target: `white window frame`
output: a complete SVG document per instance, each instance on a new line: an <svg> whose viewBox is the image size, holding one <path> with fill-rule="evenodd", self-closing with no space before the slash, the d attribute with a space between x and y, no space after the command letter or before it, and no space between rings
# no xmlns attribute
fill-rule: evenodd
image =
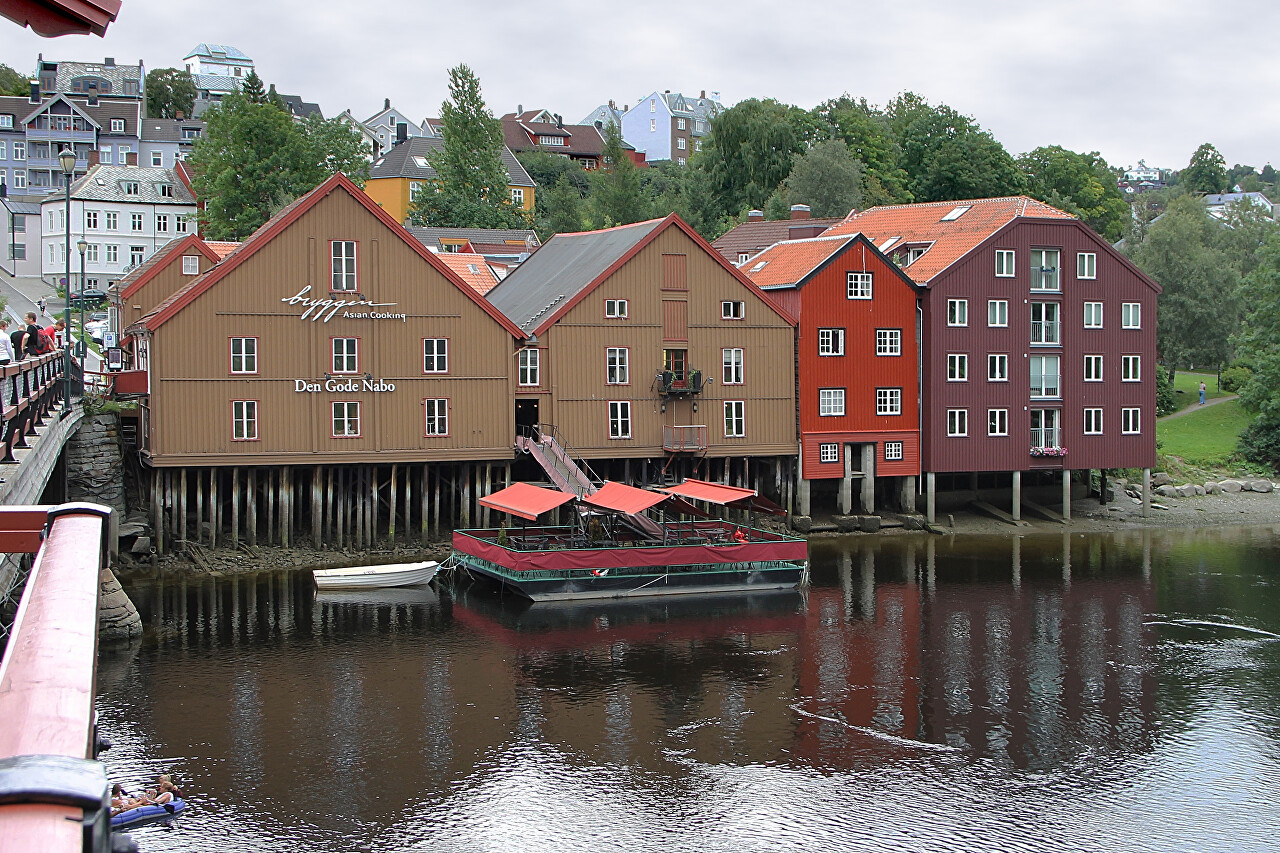
<svg viewBox="0 0 1280 853"><path fill-rule="evenodd" d="M1029 391L1031 399L1060 399L1062 394L1062 357L1057 355L1048 355L1044 356L1031 356L1028 361L1029 371ZM1031 368L1038 361L1040 365L1041 384L1038 390L1033 384L1036 371ZM1052 365L1056 366L1055 372L1051 373L1047 370ZM1047 377L1053 377L1055 381L1052 385L1047 381Z"/></svg>
<svg viewBox="0 0 1280 853"><path fill-rule="evenodd" d="M628 300L624 299L606 299L604 315L606 319L624 319L628 317Z"/></svg>
<svg viewBox="0 0 1280 853"><path fill-rule="evenodd" d="M947 356L947 382L967 382L968 374L968 354L960 353L949 353Z"/></svg>
<svg viewBox="0 0 1280 853"><path fill-rule="evenodd" d="M876 329L876 356L900 356L902 352L902 329Z"/></svg>
<svg viewBox="0 0 1280 853"><path fill-rule="evenodd" d="M535 347L525 347L520 352L518 358L518 385L522 387L540 387L540 351Z"/></svg>
<svg viewBox="0 0 1280 853"><path fill-rule="evenodd" d="M125 133L125 120L121 118L112 118L110 121L110 133Z"/></svg>
<svg viewBox="0 0 1280 853"><path fill-rule="evenodd" d="M890 441L884 443L884 459L887 461L901 461L904 457L904 442L900 441Z"/></svg>
<svg viewBox="0 0 1280 853"><path fill-rule="evenodd" d="M99 244L87 244L86 249L86 262L95 264L99 262Z"/></svg>
<svg viewBox="0 0 1280 853"><path fill-rule="evenodd" d="M1032 337L1029 345L1034 347L1043 346L1056 347L1061 346L1062 339L1061 328L1061 303L1055 302L1038 302L1032 301L1030 307ZM1041 340L1035 341L1037 324L1039 325ZM1034 316L1039 306L1042 319L1037 321ZM1043 319L1050 314L1054 316L1053 320ZM1050 330L1052 330L1052 340L1048 339Z"/></svg>
<svg viewBox="0 0 1280 853"><path fill-rule="evenodd" d="M105 244L105 262L113 264L118 262L119 252L119 248L118 244Z"/></svg>
<svg viewBox="0 0 1280 853"><path fill-rule="evenodd" d="M964 408L946 409L946 428L948 437L967 437L968 433L967 428L968 425L967 420L968 410Z"/></svg>
<svg viewBox="0 0 1280 853"><path fill-rule="evenodd" d="M1082 381L1087 382L1100 382L1104 381L1103 367L1104 363L1102 354L1085 354L1084 359Z"/></svg>
<svg viewBox="0 0 1280 853"><path fill-rule="evenodd" d="M155 229L156 233L167 233L169 230L169 214L156 214L155 219Z"/></svg>
<svg viewBox="0 0 1280 853"><path fill-rule="evenodd" d="M237 400L232 402L232 414L233 424L232 441L258 441L258 400Z"/></svg>
<svg viewBox="0 0 1280 853"><path fill-rule="evenodd" d="M448 373L449 363L449 338L424 338L423 343L423 374L443 374Z"/></svg>
<svg viewBox="0 0 1280 853"><path fill-rule="evenodd" d="M726 400L723 407L724 419L724 438L745 438L745 400Z"/></svg>
<svg viewBox="0 0 1280 853"><path fill-rule="evenodd" d="M1104 328L1104 303L1100 302L1087 301L1083 303L1083 327L1086 329L1100 329Z"/></svg>
<svg viewBox="0 0 1280 853"><path fill-rule="evenodd" d="M625 401L608 401L609 421L609 439L628 439L632 438L631 402Z"/></svg>
<svg viewBox="0 0 1280 853"><path fill-rule="evenodd" d="M105 230L113 231L118 230L118 212L114 211L106 211L104 214L104 224Z"/></svg>
<svg viewBox="0 0 1280 853"><path fill-rule="evenodd" d="M350 375L359 373L359 337L333 337L331 341L331 372L335 374Z"/></svg>
<svg viewBox="0 0 1280 853"><path fill-rule="evenodd" d="M847 271L847 298L851 300L869 300L873 298L874 288L874 274L870 271Z"/></svg>
<svg viewBox="0 0 1280 853"><path fill-rule="evenodd" d="M1090 253L1082 252L1077 254L1077 279L1084 280L1096 280L1096 253Z"/></svg>
<svg viewBox="0 0 1280 853"><path fill-rule="evenodd" d="M1141 303L1135 302L1126 302L1122 304L1122 317L1121 328L1127 330L1141 328Z"/></svg>
<svg viewBox="0 0 1280 853"><path fill-rule="evenodd" d="M876 416L889 416L902 415L902 388L876 388Z"/></svg>
<svg viewBox="0 0 1280 853"><path fill-rule="evenodd" d="M1121 382L1141 382L1141 355L1121 355Z"/></svg>
<svg viewBox="0 0 1280 853"><path fill-rule="evenodd" d="M968 322L967 311L968 305L968 299L947 299L947 327L968 327Z"/></svg>
<svg viewBox="0 0 1280 853"><path fill-rule="evenodd" d="M336 438L356 438L361 437L361 401L332 401L331 410L331 437ZM338 432L340 423L342 428L342 432Z"/></svg>
<svg viewBox="0 0 1280 853"><path fill-rule="evenodd" d="M722 348L722 385L744 385L744 348Z"/></svg>
<svg viewBox="0 0 1280 853"><path fill-rule="evenodd" d="M143 232L145 223L143 213L135 212L130 214L130 228L131 232Z"/></svg>
<svg viewBox="0 0 1280 853"><path fill-rule="evenodd" d="M158 150L153 150L151 153L151 167L159 168L163 166L163 152Z"/></svg>
<svg viewBox="0 0 1280 853"><path fill-rule="evenodd" d="M997 249L995 252L995 277L1016 277L1016 269L1015 265L1016 255L1015 250Z"/></svg>
<svg viewBox="0 0 1280 853"><path fill-rule="evenodd" d="M1007 382L1009 379L1008 364L1008 354L1003 354L993 353L988 355L988 365L987 382Z"/></svg>
<svg viewBox="0 0 1280 853"><path fill-rule="evenodd" d="M511 187L510 189L511 201L514 206L519 207L524 207L524 189L520 187Z"/></svg>
<svg viewBox="0 0 1280 853"><path fill-rule="evenodd" d="M606 385L629 385L629 348L623 347L606 347Z"/></svg>
<svg viewBox="0 0 1280 853"><path fill-rule="evenodd" d="M1121 417L1122 421L1121 434L1126 435L1134 435L1141 434L1141 409L1136 407L1127 407L1121 409Z"/></svg>
<svg viewBox="0 0 1280 853"><path fill-rule="evenodd" d="M818 356L825 357L843 356L845 352L845 328L819 328L818 333Z"/></svg>
<svg viewBox="0 0 1280 853"><path fill-rule="evenodd" d="M824 417L844 416L846 411L846 388L821 388L819 392L819 416Z"/></svg>
<svg viewBox="0 0 1280 853"><path fill-rule="evenodd" d="M991 437L1004 437L1008 436L1008 409L1004 408L992 408L988 410L988 424L987 435Z"/></svg>
<svg viewBox="0 0 1280 853"><path fill-rule="evenodd" d="M230 348L230 374L258 374L257 360L258 356L258 337L254 337L232 337L229 344ZM237 359L241 363L237 370Z"/></svg>
<svg viewBox="0 0 1280 853"><path fill-rule="evenodd" d="M182 275L187 276L194 276L199 274L199 255L184 255L182 259Z"/></svg>
<svg viewBox="0 0 1280 853"><path fill-rule="evenodd" d="M1008 327L1008 300L988 300L988 327L997 328L1001 328Z"/></svg>
<svg viewBox="0 0 1280 853"><path fill-rule="evenodd" d="M745 301L733 301L727 300L721 302L721 319L734 320L743 320L745 315Z"/></svg>
<svg viewBox="0 0 1280 853"><path fill-rule="evenodd" d="M840 463L840 444L833 442L819 443L819 462L825 464L836 463Z"/></svg>
<svg viewBox="0 0 1280 853"><path fill-rule="evenodd" d="M1032 292L1054 293L1061 292L1061 251L1057 249L1040 248L1031 250L1030 260L1031 268L1031 277L1030 288ZM1056 266L1050 267L1045 266L1051 259ZM1038 267L1035 263L1039 254L1040 261Z"/></svg>
<svg viewBox="0 0 1280 853"><path fill-rule="evenodd" d="M87 210L85 213L85 228L89 230L97 230L99 225L99 215L98 211L92 210Z"/></svg>
<svg viewBox="0 0 1280 853"><path fill-rule="evenodd" d="M428 398L423 400L424 410L424 435L431 437L449 436L449 398Z"/></svg>
<svg viewBox="0 0 1280 853"><path fill-rule="evenodd" d="M357 241L331 240L331 280L330 291L335 292L357 292L359 288L358 275L358 246Z"/></svg>
<svg viewBox="0 0 1280 853"><path fill-rule="evenodd" d="M1083 435L1103 435L1103 409L1100 407L1090 407L1083 410Z"/></svg>

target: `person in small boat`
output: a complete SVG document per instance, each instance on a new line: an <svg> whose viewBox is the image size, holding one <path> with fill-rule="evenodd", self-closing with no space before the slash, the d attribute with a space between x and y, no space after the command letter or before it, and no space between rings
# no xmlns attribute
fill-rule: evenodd
<svg viewBox="0 0 1280 853"><path fill-rule="evenodd" d="M160 774L155 787L147 790L147 796L156 804L163 805L171 802L176 798L181 798L181 791L173 784L169 774Z"/></svg>
<svg viewBox="0 0 1280 853"><path fill-rule="evenodd" d="M114 816L141 806L154 804L153 800L147 796L133 797L125 791L120 783L115 783L112 788L110 806L110 815Z"/></svg>

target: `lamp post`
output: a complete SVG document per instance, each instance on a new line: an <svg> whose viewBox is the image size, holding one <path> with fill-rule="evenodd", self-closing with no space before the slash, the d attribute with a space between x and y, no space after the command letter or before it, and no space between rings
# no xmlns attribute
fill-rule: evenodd
<svg viewBox="0 0 1280 853"><path fill-rule="evenodd" d="M69 331L70 323L71 261L71 219L70 192L72 177L76 163L76 156L72 148L68 147L61 150L57 158L64 176L65 194L65 260L67 308L64 313L64 318ZM64 379L65 399L64 411L69 411L71 404L71 361L70 336L68 332L68 339L64 353Z"/></svg>
<svg viewBox="0 0 1280 853"><path fill-rule="evenodd" d="M81 362L82 376L86 357L85 326L85 263L88 244L83 235L76 243L80 258L80 267L78 319L79 328L77 342L77 354Z"/></svg>

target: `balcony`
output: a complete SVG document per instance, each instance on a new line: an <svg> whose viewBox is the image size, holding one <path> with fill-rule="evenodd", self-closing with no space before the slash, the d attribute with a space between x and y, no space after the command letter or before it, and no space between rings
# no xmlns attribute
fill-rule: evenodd
<svg viewBox="0 0 1280 853"><path fill-rule="evenodd" d="M663 450L669 452L696 452L708 450L708 429L706 425L663 425Z"/></svg>
<svg viewBox="0 0 1280 853"><path fill-rule="evenodd" d="M1031 432L1030 455L1032 459L1031 467L1035 469L1048 468L1060 468L1064 467L1067 449L1061 445L1061 431L1059 427L1044 427L1040 428L1032 427Z"/></svg>
<svg viewBox="0 0 1280 853"><path fill-rule="evenodd" d="M665 396L682 396L698 394L703 390L703 378L700 370L677 371L665 370L658 373L658 387L659 393Z"/></svg>
<svg viewBox="0 0 1280 853"><path fill-rule="evenodd" d="M1061 344L1060 331L1060 325L1058 321L1033 321L1031 325L1031 334L1030 343L1034 346L1057 346Z"/></svg>
<svg viewBox="0 0 1280 853"><path fill-rule="evenodd" d="M1060 375L1046 374L1039 376L1032 375L1030 382L1030 397L1035 398L1059 398L1061 394Z"/></svg>

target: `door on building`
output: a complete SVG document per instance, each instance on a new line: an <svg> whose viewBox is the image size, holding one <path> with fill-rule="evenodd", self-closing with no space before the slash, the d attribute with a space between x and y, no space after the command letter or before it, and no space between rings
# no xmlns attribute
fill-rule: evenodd
<svg viewBox="0 0 1280 853"><path fill-rule="evenodd" d="M515 402L515 421L518 434L528 434L531 429L539 424L539 398L517 398Z"/></svg>

